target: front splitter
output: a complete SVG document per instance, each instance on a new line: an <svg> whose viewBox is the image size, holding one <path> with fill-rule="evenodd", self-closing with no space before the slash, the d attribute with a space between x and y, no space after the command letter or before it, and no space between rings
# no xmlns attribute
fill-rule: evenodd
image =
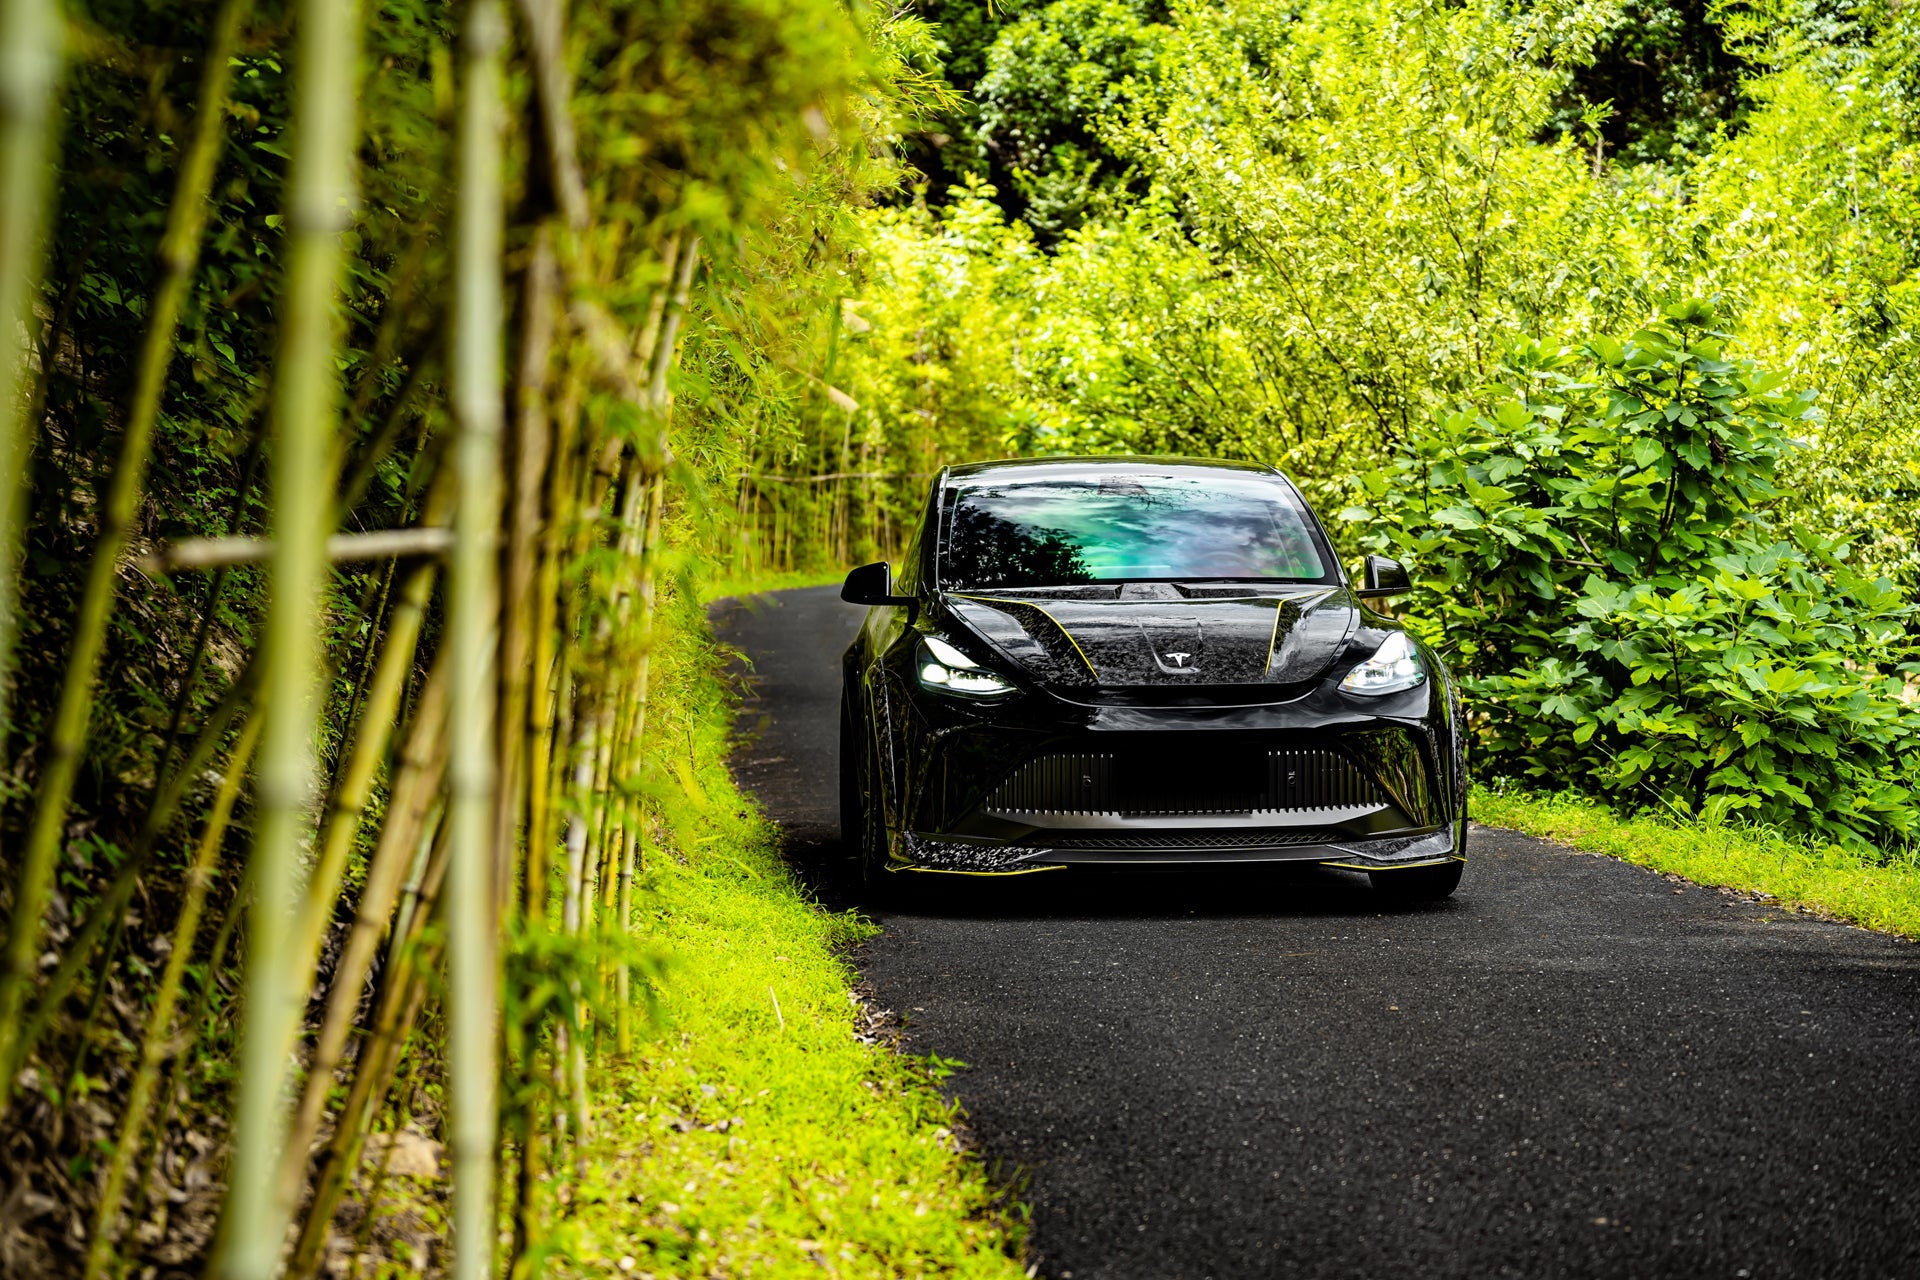
<svg viewBox="0 0 1920 1280"><path fill-rule="evenodd" d="M1311 863L1364 871L1411 868L1464 860L1452 825L1435 831L1375 839L1278 846L1234 846L1223 841L1219 847L1153 849L1080 846L1067 849L967 842L904 832L898 843L907 857L896 861L890 870L972 875L1014 875L1073 867L1134 868L1167 868Z"/></svg>

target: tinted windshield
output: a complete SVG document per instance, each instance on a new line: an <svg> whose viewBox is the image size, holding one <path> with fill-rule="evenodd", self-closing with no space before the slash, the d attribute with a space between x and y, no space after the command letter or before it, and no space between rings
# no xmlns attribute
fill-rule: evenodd
<svg viewBox="0 0 1920 1280"><path fill-rule="evenodd" d="M1280 479L1215 472L1159 475L1130 473L1101 477L963 482L950 492L939 565L943 587L961 590L1048 586L1118 580L1245 579L1323 581L1329 576L1307 512L1289 485Z"/></svg>

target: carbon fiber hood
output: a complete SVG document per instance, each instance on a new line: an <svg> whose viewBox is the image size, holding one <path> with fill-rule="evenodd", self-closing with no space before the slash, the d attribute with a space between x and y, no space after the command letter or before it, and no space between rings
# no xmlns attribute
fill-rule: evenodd
<svg viewBox="0 0 1920 1280"><path fill-rule="evenodd" d="M1180 687L1292 685L1321 677L1359 623L1355 602L1345 588L1318 586L1250 593L1230 588L1189 588L1159 583L1132 583L1064 591L950 595L945 604L961 621L1041 684L1060 689L1167 689Z"/></svg>

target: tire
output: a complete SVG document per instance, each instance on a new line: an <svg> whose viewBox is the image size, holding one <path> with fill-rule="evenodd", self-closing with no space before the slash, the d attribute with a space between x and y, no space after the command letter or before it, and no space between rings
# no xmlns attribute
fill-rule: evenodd
<svg viewBox="0 0 1920 1280"><path fill-rule="evenodd" d="M861 766L863 759L862 745L852 713L850 699L844 692L841 704L839 734L839 810L842 850L848 860L858 866L866 861L867 840Z"/></svg>
<svg viewBox="0 0 1920 1280"><path fill-rule="evenodd" d="M1438 902L1452 895L1460 884L1465 864L1459 860L1438 865L1369 872L1369 878L1376 894L1391 902L1400 903Z"/></svg>
<svg viewBox="0 0 1920 1280"><path fill-rule="evenodd" d="M1449 675L1447 683L1454 788L1456 809L1455 816L1460 832L1465 833L1467 823L1471 784L1467 767L1466 732L1463 703L1457 688Z"/></svg>
<svg viewBox="0 0 1920 1280"><path fill-rule="evenodd" d="M843 854L854 878L867 894L873 892L879 880L884 858L882 829L874 811L877 786L868 753L864 728L853 714L851 698L843 698L841 717L840 760L840 811Z"/></svg>

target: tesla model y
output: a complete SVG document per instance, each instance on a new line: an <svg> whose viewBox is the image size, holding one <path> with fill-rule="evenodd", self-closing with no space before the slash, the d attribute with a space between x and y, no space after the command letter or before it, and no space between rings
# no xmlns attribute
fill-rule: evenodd
<svg viewBox="0 0 1920 1280"><path fill-rule="evenodd" d="M1311 862L1366 871L1378 892L1405 899L1441 899L1458 887L1465 858L1467 788L1458 699L1443 663L1425 643L1369 603L1408 590L1407 572L1394 560L1369 556L1361 583L1349 581L1319 520L1288 478L1269 467L1182 459L1092 458L997 462L953 467L940 474L896 576L885 562L852 570L841 594L870 612L844 660L841 767L843 832L868 870L1004 875L1070 867L1171 868L1259 862Z"/></svg>

